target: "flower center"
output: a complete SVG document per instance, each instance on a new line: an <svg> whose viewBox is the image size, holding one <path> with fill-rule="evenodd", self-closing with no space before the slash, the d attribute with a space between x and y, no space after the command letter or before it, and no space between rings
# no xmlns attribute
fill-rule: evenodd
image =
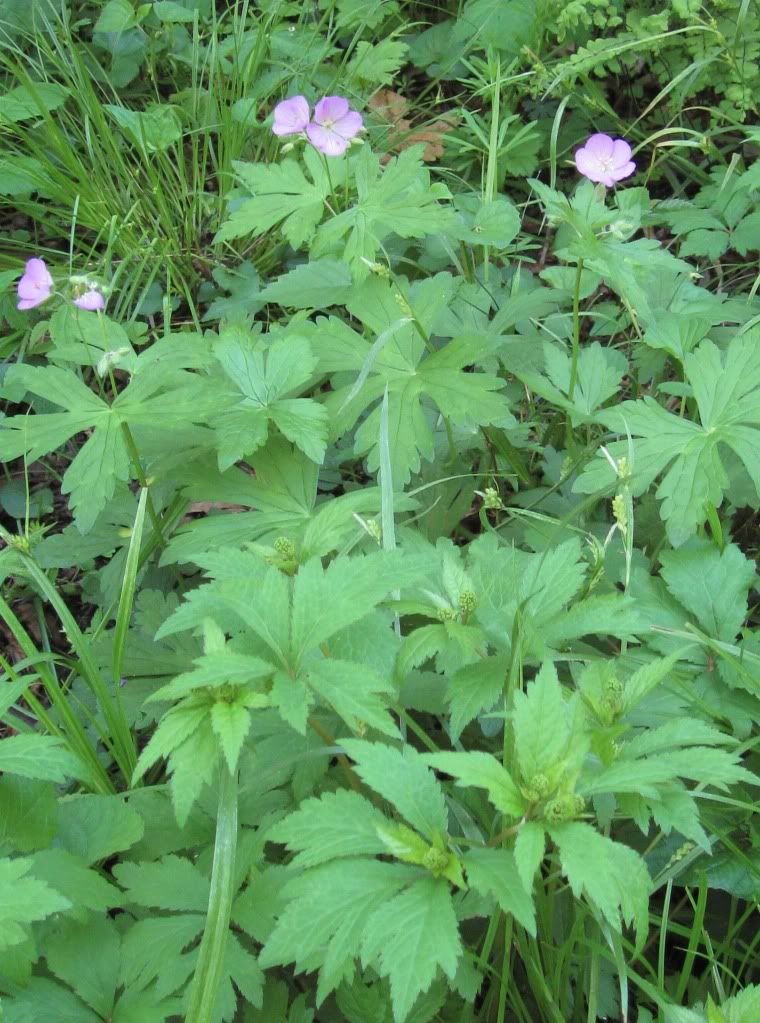
<svg viewBox="0 0 760 1023"><path fill-rule="evenodd" d="M332 130L335 122L333 119L326 119L321 122L323 128L328 130Z"/></svg>
<svg viewBox="0 0 760 1023"><path fill-rule="evenodd" d="M605 172L610 172L613 168L613 159L611 156L606 158L597 158L601 169Z"/></svg>

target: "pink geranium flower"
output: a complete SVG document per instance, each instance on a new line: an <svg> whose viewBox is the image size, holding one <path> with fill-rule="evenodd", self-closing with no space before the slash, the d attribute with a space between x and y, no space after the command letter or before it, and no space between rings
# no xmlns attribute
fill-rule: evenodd
<svg viewBox="0 0 760 1023"><path fill-rule="evenodd" d="M90 311L102 311L105 307L105 301L104 297L98 290L93 288L87 291L78 297L73 299L73 304L80 309Z"/></svg>
<svg viewBox="0 0 760 1023"><path fill-rule="evenodd" d="M24 273L18 282L17 289L19 300L17 304L18 310L27 310L37 307L46 301L52 294L54 283L44 260L37 258L31 258L26 264Z"/></svg>
<svg viewBox="0 0 760 1023"><path fill-rule="evenodd" d="M305 97L298 95L278 103L274 109L274 120L272 130L275 135L284 136L302 133L306 130L310 117L310 107Z"/></svg>
<svg viewBox="0 0 760 1023"><path fill-rule="evenodd" d="M350 142L364 128L361 114L350 109L348 100L339 96L329 96L320 100L316 105L313 119L306 127L307 136L314 147L325 155L338 156L345 152Z"/></svg>
<svg viewBox="0 0 760 1023"><path fill-rule="evenodd" d="M593 182L600 183L610 187L634 173L636 165L631 159L632 151L630 146L624 139L614 139L604 133L597 133L590 136L584 146L575 152L575 163L579 172Z"/></svg>

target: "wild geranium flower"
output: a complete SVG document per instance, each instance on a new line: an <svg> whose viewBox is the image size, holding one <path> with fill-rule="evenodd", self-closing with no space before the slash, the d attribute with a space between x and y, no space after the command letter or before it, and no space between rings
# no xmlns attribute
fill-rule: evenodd
<svg viewBox="0 0 760 1023"><path fill-rule="evenodd" d="M306 130L310 117L310 107L304 96L298 95L278 103L274 109L274 120L272 128L273 133L278 136L285 136L302 133Z"/></svg>
<svg viewBox="0 0 760 1023"><path fill-rule="evenodd" d="M44 260L37 258L32 258L26 262L24 273L18 282L17 289L19 300L16 307L20 310L27 310L37 307L46 301L52 294L54 283Z"/></svg>
<svg viewBox="0 0 760 1023"><path fill-rule="evenodd" d="M320 100L316 105L313 118L306 128L307 137L314 147L325 155L338 156L345 152L350 142L363 129L363 120L359 113L350 109L348 100L340 96L329 96Z"/></svg>
<svg viewBox="0 0 760 1023"><path fill-rule="evenodd" d="M102 311L105 307L105 299L101 292L93 288L85 292L81 295L73 299L73 304L80 309L90 311Z"/></svg>
<svg viewBox="0 0 760 1023"><path fill-rule="evenodd" d="M631 159L632 151L630 146L624 139L614 139L603 133L597 133L590 136L584 146L575 152L575 163L579 172L593 182L610 187L634 173L636 165Z"/></svg>

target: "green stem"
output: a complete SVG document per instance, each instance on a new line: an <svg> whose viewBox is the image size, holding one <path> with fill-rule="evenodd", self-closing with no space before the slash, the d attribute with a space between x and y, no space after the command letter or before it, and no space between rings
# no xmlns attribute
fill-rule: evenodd
<svg viewBox="0 0 760 1023"><path fill-rule="evenodd" d="M152 500L148 482L141 465L138 450L131 432L127 423L122 422L121 427L125 442L131 458L136 476L141 487L147 491L147 510L153 526L160 539L161 546L166 546L166 541L163 532L161 523Z"/></svg>
<svg viewBox="0 0 760 1023"><path fill-rule="evenodd" d="M580 342L580 295L583 267L583 259L579 259L576 270L573 298L573 320L572 353L568 398L572 403L576 384Z"/></svg>
<svg viewBox="0 0 760 1023"><path fill-rule="evenodd" d="M238 826L238 798L237 775L230 772L223 762L220 769L216 833L207 918L198 959L191 986L186 1023L211 1023L224 970L225 952L235 886L235 862Z"/></svg>

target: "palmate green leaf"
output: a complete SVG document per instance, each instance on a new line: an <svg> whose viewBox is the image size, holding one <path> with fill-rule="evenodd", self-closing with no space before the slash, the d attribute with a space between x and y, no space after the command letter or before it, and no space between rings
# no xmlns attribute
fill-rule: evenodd
<svg viewBox="0 0 760 1023"><path fill-rule="evenodd" d="M734 643L748 615L748 595L756 581L755 566L735 544L727 544L721 552L714 543L704 539L693 538L677 550L663 552L661 559L661 575L669 591L694 618L707 635L714 639ZM752 691L751 672L749 681L729 660L721 658L718 663L719 674L729 686L746 688Z"/></svg>
<svg viewBox="0 0 760 1023"><path fill-rule="evenodd" d="M611 429L633 436L633 464L629 465L632 493L642 495L657 477L662 477L657 493L669 538L676 547L685 542L706 519L708 504L719 508L729 482L720 454L721 444L731 448L741 461L760 495L760 429L760 332L750 331L733 339L724 353L709 341L703 341L695 351L685 356L685 375L693 390L699 413L699 425L666 411L651 398L624 402L618 407L599 413L597 418ZM575 483L574 489L583 493L594 493L614 487L616 477L606 458L600 453L595 463L588 467ZM628 439L607 445L612 458L630 457Z"/></svg>
<svg viewBox="0 0 760 1023"><path fill-rule="evenodd" d="M304 309L323 309L335 305L344 305L350 297L352 286L352 279L350 270L346 263L329 258L325 258L300 265L280 276L266 287L259 297L263 301L280 305L287 308Z"/></svg>
<svg viewBox="0 0 760 1023"><path fill-rule="evenodd" d="M384 744L351 739L342 741L342 745L356 765L356 772L367 785L395 807L410 825L430 840L448 832L448 814L442 790L433 773L426 765L421 755L412 746L406 746L400 751Z"/></svg>
<svg viewBox="0 0 760 1023"><path fill-rule="evenodd" d="M634 850L599 833L586 823L569 822L552 826L547 829L552 840L556 844L562 869L576 898L583 896L600 911L602 915L615 930L621 931L622 922L635 927L637 948L644 942L648 927L648 901L651 882L644 860Z"/></svg>
<svg viewBox="0 0 760 1023"><path fill-rule="evenodd" d="M168 962L179 959L184 949L192 943L203 930L206 915L183 913L140 919L127 931L123 939L119 981L128 989L143 989L157 977Z"/></svg>
<svg viewBox="0 0 760 1023"><path fill-rule="evenodd" d="M527 889L513 853L506 849L479 848L470 850L464 854L462 861L466 871L468 884L484 895L494 895L503 912L512 914L519 923L535 936L536 932L536 921L530 892L532 888L532 876Z"/></svg>
<svg viewBox="0 0 760 1023"><path fill-rule="evenodd" d="M487 792L489 800L500 813L512 818L521 816L525 807L524 800L510 775L494 756L484 752L471 750L466 752L445 752L422 755L423 761L435 769L456 777L458 785L484 788Z"/></svg>
<svg viewBox="0 0 760 1023"><path fill-rule="evenodd" d="M321 797L304 801L297 810L273 827L268 834L269 840L284 843L296 854L292 862L293 867L311 867L341 857L383 854L386 846L378 835L378 828L387 823L385 817L367 800L352 791L340 790L334 793L326 792Z"/></svg>
<svg viewBox="0 0 760 1023"><path fill-rule="evenodd" d="M363 966L373 964L380 974L389 978L395 1023L403 1023L419 994L428 990L440 968L450 979L454 977L462 950L458 927L448 884L445 880L430 877L417 881L408 888L388 900L368 918L362 940L361 950Z"/></svg>
<svg viewBox="0 0 760 1023"><path fill-rule="evenodd" d="M25 455L31 461L55 450L76 434L88 430L94 431L71 462L63 477L61 492L70 494L77 527L82 534L92 528L99 514L114 494L118 480L127 481L130 474L130 458L121 428L122 423L160 425L162 430L188 426L188 422L202 421L218 402L202 380L160 361L165 347L157 346L141 356L131 382L109 406L83 383L74 372L54 366L36 367L25 364L12 366L6 375L1 393L13 400L21 400L27 391L67 411L7 417L0 426L0 459L8 460ZM165 387L173 388L169 393L157 394Z"/></svg>
<svg viewBox="0 0 760 1023"><path fill-rule="evenodd" d="M343 254L358 281L370 273L365 260L373 262L383 240L393 233L403 238L419 238L446 230L452 222L454 214L449 206L443 204L451 195L443 184L431 184L429 172L422 163L422 144L408 148L381 169L380 158L367 147L361 149L355 159L353 169L358 199L355 205L325 222L317 231L311 251L315 258L333 252L336 244L348 234Z"/></svg>
<svg viewBox="0 0 760 1023"><path fill-rule="evenodd" d="M272 422L313 461L319 462L323 460L327 436L327 411L312 399L287 397L302 388L315 369L317 361L306 338L288 334L274 341L267 350L262 350L254 338L231 338L221 341L214 351L225 373L241 394L241 399L211 423L218 431L219 467L222 472L242 458L254 452L266 442L268 434L268 421Z"/></svg>
<svg viewBox="0 0 760 1023"><path fill-rule="evenodd" d="M385 38L374 44L364 40L358 41L353 57L346 70L349 78L356 82L370 83L377 86L390 85L399 69L404 63L408 45L394 38Z"/></svg>
<svg viewBox="0 0 760 1023"><path fill-rule="evenodd" d="M403 887L419 876L419 870L408 866L363 859L341 860L315 867L289 882L283 893L290 903L279 918L272 934L261 952L259 962L262 968L294 962L300 972L319 969L317 992L318 1003L353 973L353 960L359 956L360 940L371 912L386 903Z"/></svg>
<svg viewBox="0 0 760 1023"><path fill-rule="evenodd" d="M229 241L252 234L261 235L279 224L286 240L297 249L312 238L324 212L326 199L331 195L333 186L340 187L345 174L335 173L337 161L332 161L333 185L317 151L310 146L303 151L303 161L309 176L305 175L300 163L287 157L281 164L249 164L235 162L234 167L244 188L252 197L245 200L234 211L215 236L215 242Z"/></svg>
<svg viewBox="0 0 760 1023"><path fill-rule="evenodd" d="M43 881L29 874L32 864L30 859L14 859L2 858L0 862L0 950L8 948L27 939L27 925L70 908L70 901Z"/></svg>
<svg viewBox="0 0 760 1023"><path fill-rule="evenodd" d="M449 274L441 273L409 287L407 298L385 281L374 278L357 288L348 308L375 337L374 344L332 319L321 322L313 344L323 369L331 373L355 370L358 376L349 384L343 384L344 376L334 380L334 391L325 398L336 438L351 429L366 409L372 409L356 430L354 450L357 455L368 454L368 467L374 472L380 468L380 402L388 389L388 438L394 487L400 487L420 466L421 457L431 460L434 452L434 438L429 415L431 401L451 423L468 428L495 423L504 426L514 425L507 398L499 392L504 382L494 374L470 371L490 354L482 336L458 337L430 353L419 331L431 331L440 311L450 302L456 286Z"/></svg>
<svg viewBox="0 0 760 1023"><path fill-rule="evenodd" d="M0 854L11 852L29 853L50 846L56 831L57 802L53 783L32 780L12 775L0 776Z"/></svg>

